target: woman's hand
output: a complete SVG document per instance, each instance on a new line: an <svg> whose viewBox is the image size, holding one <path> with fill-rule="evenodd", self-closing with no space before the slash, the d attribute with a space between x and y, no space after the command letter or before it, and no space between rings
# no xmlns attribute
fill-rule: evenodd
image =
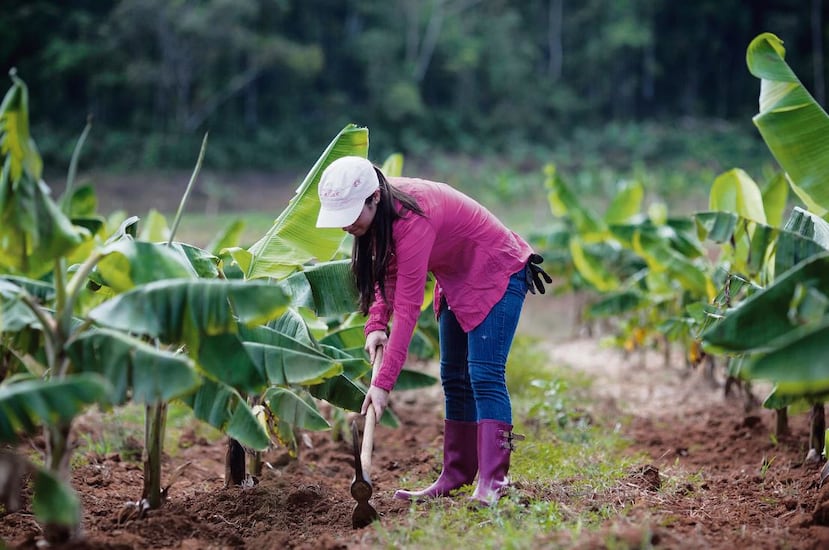
<svg viewBox="0 0 829 550"><path fill-rule="evenodd" d="M369 333L366 337L365 349L369 355L369 362L374 366L377 350L380 347L385 348L388 341L388 337L385 331L377 330ZM380 365L376 365L375 372L378 370Z"/></svg>
<svg viewBox="0 0 829 550"><path fill-rule="evenodd" d="M361 414L366 415L369 406L374 407L377 421L381 418L383 413L388 405L389 399L389 392L381 388L375 386L371 386L367 393L361 408Z"/></svg>

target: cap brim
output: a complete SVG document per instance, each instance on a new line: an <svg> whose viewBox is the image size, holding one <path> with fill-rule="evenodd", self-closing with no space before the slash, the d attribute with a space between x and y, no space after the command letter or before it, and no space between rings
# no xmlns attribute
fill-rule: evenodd
<svg viewBox="0 0 829 550"><path fill-rule="evenodd" d="M342 209L332 210L321 206L316 224L316 228L341 228L346 227L354 223L358 218L362 210L363 205L362 202L353 207Z"/></svg>

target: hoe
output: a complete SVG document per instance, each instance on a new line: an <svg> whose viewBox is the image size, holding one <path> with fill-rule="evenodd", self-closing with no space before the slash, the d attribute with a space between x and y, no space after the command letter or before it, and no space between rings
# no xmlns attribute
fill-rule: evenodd
<svg viewBox="0 0 829 550"><path fill-rule="evenodd" d="M365 527L379 518L378 513L369 502L373 492L370 477L374 430L376 422L376 416L374 407L370 406L367 411L365 419L363 436L361 443L356 419L352 423L352 430L355 466L355 476L350 489L351 495L357 502L352 514L352 527L356 529ZM375 355L375 366L382 364L383 348L379 347Z"/></svg>

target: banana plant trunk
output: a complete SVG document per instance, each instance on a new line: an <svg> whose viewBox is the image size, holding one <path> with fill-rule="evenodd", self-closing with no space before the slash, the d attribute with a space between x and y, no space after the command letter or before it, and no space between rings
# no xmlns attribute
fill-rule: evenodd
<svg viewBox="0 0 829 550"><path fill-rule="evenodd" d="M243 446L236 440L229 437L225 460L225 487L242 485L246 477L245 451Z"/></svg>
<svg viewBox="0 0 829 550"><path fill-rule="evenodd" d="M790 434L790 431L788 421L788 413L787 408L783 407L785 408L776 409L776 416L775 435L778 439L782 437Z"/></svg>
<svg viewBox="0 0 829 550"><path fill-rule="evenodd" d="M48 469L61 480L70 483L71 479L69 464L71 453L69 447L69 439L71 428L71 422L61 422L55 425L45 427L46 445L45 463ZM79 522L74 525L64 525L49 523L43 525L44 538L48 543L58 544L73 540L79 539L81 534L81 526Z"/></svg>
<svg viewBox="0 0 829 550"><path fill-rule="evenodd" d="M824 403L813 405L810 414L810 449L815 451L816 457L820 457L824 450L825 444L825 436L826 424Z"/></svg>
<svg viewBox="0 0 829 550"><path fill-rule="evenodd" d="M159 508L163 503L161 483L161 464L166 421L167 405L165 401L146 406L145 425L144 466L144 482L142 499L146 501L151 509Z"/></svg>

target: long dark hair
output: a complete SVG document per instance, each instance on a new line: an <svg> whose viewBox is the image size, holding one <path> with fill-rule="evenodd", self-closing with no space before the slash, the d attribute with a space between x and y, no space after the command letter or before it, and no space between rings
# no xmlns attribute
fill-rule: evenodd
<svg viewBox="0 0 829 550"><path fill-rule="evenodd" d="M380 197L374 219L368 231L362 236L354 238L351 267L359 294L359 310L366 316L375 296L375 283L379 286L381 295L385 301L385 282L387 267L395 250L392 234L393 222L409 211L421 216L426 216L414 197L390 185L380 169L374 167L379 181ZM395 201L399 201L402 207L398 212L395 207ZM373 199L373 195L366 199L366 204Z"/></svg>

